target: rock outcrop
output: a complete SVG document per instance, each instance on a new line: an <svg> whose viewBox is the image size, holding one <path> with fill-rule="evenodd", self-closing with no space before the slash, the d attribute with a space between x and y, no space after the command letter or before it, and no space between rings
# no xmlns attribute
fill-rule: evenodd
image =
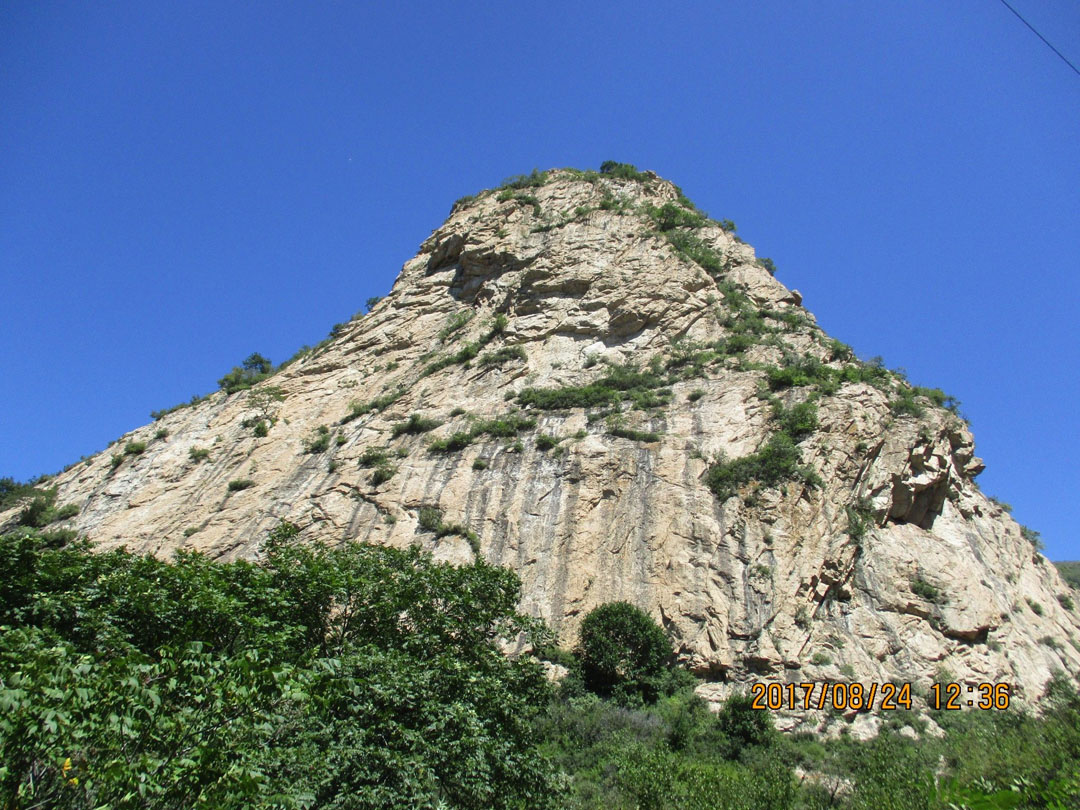
<svg viewBox="0 0 1080 810"><path fill-rule="evenodd" d="M286 518L312 540L425 545L450 562L482 558L517 570L524 584L523 608L547 620L569 644L587 611L606 601L629 599L661 620L685 662L708 681L701 692L713 698L748 680L906 680L924 686L946 671L955 681L1013 683L1018 699L1036 699L1055 670L1078 673L1080 627L1064 582L1001 507L981 493L973 480L982 469L967 426L935 393L913 388L892 372L858 361L821 331L796 292L786 289L733 233L697 214L675 186L649 173L600 174L558 170L457 203L449 218L405 265L386 299L250 390L214 394L121 437L114 447L55 477L59 503L77 503L80 513L68 523L99 545L160 554L191 548L219 557L256 557L268 529ZM142 452L123 452L130 442L146 443Z"/></svg>

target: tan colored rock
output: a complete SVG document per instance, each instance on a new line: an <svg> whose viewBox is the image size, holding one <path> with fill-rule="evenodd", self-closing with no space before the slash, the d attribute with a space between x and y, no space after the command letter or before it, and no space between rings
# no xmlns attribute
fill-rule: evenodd
<svg viewBox="0 0 1080 810"><path fill-rule="evenodd" d="M118 439L146 441L147 450L111 468L109 449L55 478L60 501L81 506L73 525L100 546L161 554L192 548L221 558L256 557L267 530L284 518L301 526L303 537L329 543L351 540L431 547L438 558L463 564L475 557L467 537L435 537L417 526L421 506L439 507L445 521L475 532L483 558L516 569L523 582L523 608L551 623L568 646L586 612L607 601L629 599L662 622L685 662L707 680L701 694L717 700L755 680L908 680L925 688L939 671L966 682L1009 682L1020 700L1036 699L1055 670L1080 671L1080 623L1056 598L1068 591L1054 567L1033 550L1011 518L981 493L972 478L982 470L969 429L957 416L928 404L923 418L892 416L888 393L863 382L847 382L818 401L819 429L800 443L802 459L823 478L820 490L794 481L719 502L702 480L712 460L745 456L761 448L774 428L771 405L757 393L766 376L758 365L780 363L786 352L841 366L801 300L755 263L753 249L711 224L697 234L727 261L723 282L736 285L765 316L770 332L745 354L711 363L700 376L672 383L670 404L651 410L624 410L624 427L660 433L658 442L616 437L580 409L527 412L538 424L514 439L482 435L460 452L431 453L430 442L510 412L522 389L586 384L601 376L607 363L666 361L683 345L730 337L728 292L699 266L678 256L640 213L599 209L604 198L659 205L678 196L666 181L586 180L561 170L543 187L527 189L541 210L493 191L458 207L405 264L390 294L368 314L261 385L280 386L285 400L272 406L274 424L264 439L243 423L260 415L248 392L215 395ZM489 333L498 314L507 322L471 362L424 371ZM874 524L859 544L849 536L847 508L862 498L872 508ZM375 486L359 459L373 448L385 448L395 475ZM429 434L392 436L391 430L415 412L443 423ZM398 393L386 407L347 420L351 405ZM329 449L309 454L303 448L321 425L330 428ZM809 396L808 388L778 393L790 405ZM558 451L537 448L540 434L559 438ZM230 494L227 483L243 477L256 485ZM485 362L484 354L508 350L502 363ZM193 447L210 450L202 462L190 458ZM872 733L872 721L859 720L858 733Z"/></svg>

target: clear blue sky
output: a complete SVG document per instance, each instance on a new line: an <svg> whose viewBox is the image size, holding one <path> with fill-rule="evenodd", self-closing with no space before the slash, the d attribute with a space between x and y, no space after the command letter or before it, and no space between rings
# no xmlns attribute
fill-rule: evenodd
<svg viewBox="0 0 1080 810"><path fill-rule="evenodd" d="M988 467L980 481L984 490L1014 504L1016 518L1042 532L1052 559L1080 558L1074 499L1080 490L1080 79L996 0L547 3L150 2L66 3L9 0L0 9L0 474L22 479L58 469L148 420L148 412L214 389L216 378L254 350L280 362L388 289L402 264L445 217L454 199L535 167L595 167L608 158L658 171L716 218L731 218L833 335L961 399ZM1011 0L1072 61L1080 63L1080 8L1074 0Z"/></svg>

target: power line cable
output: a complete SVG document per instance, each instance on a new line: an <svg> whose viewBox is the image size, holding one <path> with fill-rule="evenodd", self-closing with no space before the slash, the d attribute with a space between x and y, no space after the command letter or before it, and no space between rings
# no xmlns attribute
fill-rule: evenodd
<svg viewBox="0 0 1080 810"><path fill-rule="evenodd" d="M1037 36L1075 72L1080 76L1080 70L1037 30L1014 8L1005 0L1001 0L1002 4L1006 6L1021 22Z"/></svg>

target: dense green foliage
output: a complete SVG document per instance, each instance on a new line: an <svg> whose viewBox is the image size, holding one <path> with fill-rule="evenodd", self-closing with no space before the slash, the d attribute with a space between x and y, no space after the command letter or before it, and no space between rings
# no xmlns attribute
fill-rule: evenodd
<svg viewBox="0 0 1080 810"><path fill-rule="evenodd" d="M635 365L609 365L607 373L594 382L583 385L558 388L526 388L518 396L518 402L544 410L553 410L571 408L592 408L602 406L612 406L622 401L628 401L633 407L653 407L670 402L670 391L657 390L668 381L655 367L641 371Z"/></svg>
<svg viewBox="0 0 1080 810"><path fill-rule="evenodd" d="M431 431L442 424L437 420L427 418L417 413L412 413L407 421L396 423L392 429L392 437L395 438L402 435L409 434L413 435Z"/></svg>
<svg viewBox="0 0 1080 810"><path fill-rule="evenodd" d="M258 353L254 353L243 361L241 366L235 367L218 381L219 387L227 393L231 394L248 389L257 383L267 378L273 371L273 366L270 360Z"/></svg>
<svg viewBox="0 0 1080 810"><path fill-rule="evenodd" d="M627 602L612 602L592 609L582 622L577 657L583 683L589 690L603 696L614 698L617 702L630 705L655 702L671 681L670 675L673 665L673 656L670 644L663 631L644 611Z"/></svg>
<svg viewBox="0 0 1080 810"><path fill-rule="evenodd" d="M750 455L727 461L721 461L711 466L705 476L706 483L718 498L723 501L737 494L740 487L755 482L764 487L774 487L786 481L797 480L812 486L820 486L820 480L814 472L801 464L801 455L792 437L782 431L773 434L761 449Z"/></svg>
<svg viewBox="0 0 1080 810"><path fill-rule="evenodd" d="M31 499L19 514L19 525L37 528L42 528L50 524L73 517L79 513L79 507L75 504L68 504L61 506L56 505L57 493L55 487L43 490L23 485L18 489L12 491L18 493L17 497L11 497L10 503L13 505L28 496L33 495Z"/></svg>
<svg viewBox="0 0 1080 810"><path fill-rule="evenodd" d="M10 477L0 478L0 511L5 511L26 498L42 494L42 490L38 489L31 483L21 483Z"/></svg>
<svg viewBox="0 0 1080 810"><path fill-rule="evenodd" d="M480 564L458 567L436 564L423 552L353 545L332 549L295 546L287 526L267 543L265 564L215 563L196 554L181 554L171 563L118 551L91 555L83 544L54 549L34 534L4 536L0 547L0 807L167 807L486 808L547 806L553 794L549 767L538 753L532 722L548 691L535 661L504 656L497 641L535 632L531 622L515 613L519 585L513 572Z"/></svg>
<svg viewBox="0 0 1080 810"><path fill-rule="evenodd" d="M748 699L735 696L715 715L686 689L650 705L631 708L588 694L562 695L541 720L546 749L560 770L569 775L568 795L562 805L570 810L958 810L1001 810L1031 808L1063 810L1080 806L1080 700L1074 688L1057 681L1046 714L1038 719L1013 711L934 712L934 720L948 732L943 739L926 736L915 742L897 733L907 723L921 731L925 724L909 713L886 714L879 738L860 743L845 735L828 742L809 735L782 735L773 730L768 713L752 709Z"/></svg>
<svg viewBox="0 0 1080 810"><path fill-rule="evenodd" d="M467 431L458 431L445 438L435 440L428 447L433 452L443 453L460 451L482 435L486 435L496 438L514 438L520 433L534 429L536 425L536 420L516 412L488 420L475 421Z"/></svg>
<svg viewBox="0 0 1080 810"><path fill-rule="evenodd" d="M1065 561L1055 563L1062 577L1072 588L1080 590L1080 562L1072 561Z"/></svg>
<svg viewBox="0 0 1080 810"><path fill-rule="evenodd" d="M673 667L669 641L648 616L624 602L601 606L585 617L578 651L572 655L548 647L537 623L515 613L520 587L514 573L479 562L465 566L436 565L426 553L354 544L331 548L295 545L295 528L283 523L264 544L262 563L219 563L189 552L168 562L118 551L95 554L69 535L22 532L0 537L0 807L28 808L524 808L700 810L913 810L1080 807L1080 696L1063 677L1053 683L1044 717L996 711L933 712L948 735L911 741L897 733L904 724L923 729L912 713L886 713L880 738L867 743L777 734L768 715L736 695L715 715L689 690L689 676ZM572 669L557 695L548 687L535 658L507 655L500 642L524 637ZM447 530L437 509L428 509L421 520L432 532Z"/></svg>

